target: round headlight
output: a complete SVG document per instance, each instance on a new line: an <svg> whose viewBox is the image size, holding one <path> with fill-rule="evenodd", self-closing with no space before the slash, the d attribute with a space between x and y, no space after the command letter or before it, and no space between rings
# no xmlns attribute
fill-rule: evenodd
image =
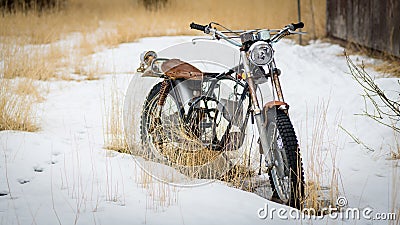
<svg viewBox="0 0 400 225"><path fill-rule="evenodd" d="M249 52L249 57L250 61L256 65L261 66L270 63L273 57L273 50L269 44L261 41L255 43L250 47Z"/></svg>

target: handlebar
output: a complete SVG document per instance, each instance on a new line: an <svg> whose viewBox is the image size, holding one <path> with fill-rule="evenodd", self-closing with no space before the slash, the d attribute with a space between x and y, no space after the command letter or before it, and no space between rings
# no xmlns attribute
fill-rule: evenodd
<svg viewBox="0 0 400 225"><path fill-rule="evenodd" d="M304 27L304 23L302 22L300 22L295 24L293 23L286 26L291 30L294 31L297 29L302 28Z"/></svg>
<svg viewBox="0 0 400 225"><path fill-rule="evenodd" d="M213 38L219 40L219 39L223 39L234 45L241 47L243 44L232 39L237 37L228 36L224 33L234 33L238 35L239 31L232 31L226 28L219 24L213 22L208 25L201 25L193 22L190 24L190 28L193 29L201 31L207 34L212 34ZM279 41L279 40L285 36L292 34L304 34L301 32L293 32L297 29L305 27L303 22L298 22L300 23L292 23L284 27L283 29L279 30L270 30L273 32L277 32L271 39L270 41L274 43ZM226 31L219 31L215 28L211 28L211 24L216 24L228 30ZM259 31L259 29L255 29L257 30L252 30L252 32ZM240 33L248 32L250 31L240 31Z"/></svg>
<svg viewBox="0 0 400 225"><path fill-rule="evenodd" d="M203 25L197 24L193 22L190 24L190 28L193 29L199 30L204 32L205 34L206 32L206 28L208 27L207 25Z"/></svg>

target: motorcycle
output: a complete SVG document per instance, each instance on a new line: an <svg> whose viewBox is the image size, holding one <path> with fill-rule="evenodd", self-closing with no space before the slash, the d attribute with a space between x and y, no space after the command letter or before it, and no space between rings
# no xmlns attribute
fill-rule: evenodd
<svg viewBox="0 0 400 225"><path fill-rule="evenodd" d="M191 23L189 28L201 31L211 36L209 40L198 40L206 38L194 38L192 42L170 48L163 52L146 51L142 53L140 66L137 70L144 77L154 77L160 80L152 88L145 99L141 115L140 128L140 137L146 158L176 168L185 175L202 179L212 179L224 174L238 161L250 161L253 142L249 145L247 140L250 135L258 140L259 174L263 173L268 174L273 199L287 205L300 209L303 205L304 191L304 172L297 138L289 116L289 105L285 102L279 78L281 73L275 62L273 46L285 36L304 33L295 31L304 27L304 23L293 23L278 29L231 30L215 22L205 25ZM223 42L223 44L210 44L210 40ZM252 132L250 128L252 124L256 127Z"/></svg>

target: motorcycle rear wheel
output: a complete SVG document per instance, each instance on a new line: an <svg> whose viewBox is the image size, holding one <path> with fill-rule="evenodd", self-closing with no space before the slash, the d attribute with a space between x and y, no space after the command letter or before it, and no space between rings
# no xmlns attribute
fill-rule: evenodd
<svg viewBox="0 0 400 225"><path fill-rule="evenodd" d="M140 130L140 134L142 145L146 153L144 157L152 161L158 162L172 167L189 177L205 179L217 179L223 175L233 164L231 159L236 157L233 151L228 153L224 151L214 151L207 148L201 147L202 145L196 142L190 132L185 134L183 130L184 125L178 124L182 122L177 114L174 122L171 123L162 116L158 124L161 128L155 131L153 127L157 119L155 114L162 82L153 86L146 98L141 115ZM160 141L164 143L158 143L156 131L162 133ZM163 108L163 113L169 109L164 109L170 107L167 100ZM170 93L168 96L170 102L176 102Z"/></svg>

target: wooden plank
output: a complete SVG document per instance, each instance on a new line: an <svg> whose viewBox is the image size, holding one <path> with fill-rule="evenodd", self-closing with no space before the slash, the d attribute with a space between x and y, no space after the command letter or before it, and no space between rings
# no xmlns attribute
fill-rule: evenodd
<svg viewBox="0 0 400 225"><path fill-rule="evenodd" d="M345 15L347 14L346 11L346 0L327 0L327 32L328 35L336 37L343 39L346 39L347 33L346 24L346 20Z"/></svg>
<svg viewBox="0 0 400 225"><path fill-rule="evenodd" d="M391 53L399 57L400 57L400 1L398 0L388 0L389 4L388 5L388 13L387 17L388 21L388 28L389 38L388 42L389 48Z"/></svg>
<svg viewBox="0 0 400 225"><path fill-rule="evenodd" d="M344 0L327 0L327 35L356 43L364 46L391 54L400 57L400 0L354 0L350 1Z"/></svg>

